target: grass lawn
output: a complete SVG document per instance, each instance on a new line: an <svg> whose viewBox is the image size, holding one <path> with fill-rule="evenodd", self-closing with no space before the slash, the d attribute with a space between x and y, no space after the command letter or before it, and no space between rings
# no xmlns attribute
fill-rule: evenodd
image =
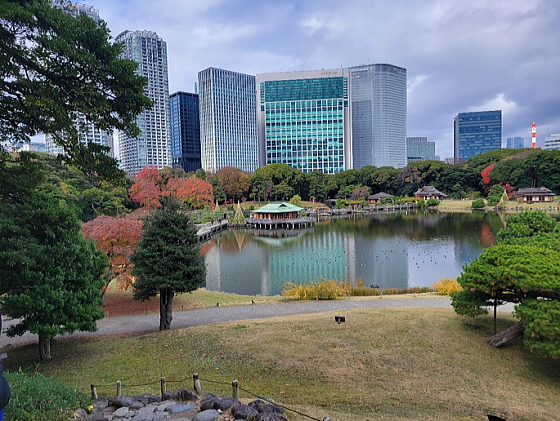
<svg viewBox="0 0 560 421"><path fill-rule="evenodd" d="M506 211L519 211L529 209L541 209L547 211L556 211L560 210L560 197L555 197L555 202L549 203L536 203L530 204L514 201L508 201ZM451 210L455 211L460 210L471 210L471 206L472 200L444 200L436 207L442 211Z"/></svg>
<svg viewBox="0 0 560 421"><path fill-rule="evenodd" d="M560 360L539 359L524 350L520 339L502 349L492 349L481 342L492 332L492 319L488 317L467 323L448 308L386 308L382 309L362 309L201 326L149 334L117 337L66 339L56 341L53 347L53 360L36 365L37 345L33 344L10 349L7 370L36 370L88 393L91 384L97 385L100 394L114 395L116 380L122 381L124 394L158 393L160 376L185 382L168 384L168 389L192 388L192 373L199 372L204 393L231 394L231 381L237 378L242 388L319 419L328 415L333 421L400 420L486 420L488 412L513 420L560 420ZM502 313L498 322L502 330L515 322L510 315ZM346 323L335 324L334 314L346 316ZM290 421L309 420L305 417L289 413ZM242 392L242 398L252 398L248 393ZM129 385L152 384L136 387Z"/></svg>

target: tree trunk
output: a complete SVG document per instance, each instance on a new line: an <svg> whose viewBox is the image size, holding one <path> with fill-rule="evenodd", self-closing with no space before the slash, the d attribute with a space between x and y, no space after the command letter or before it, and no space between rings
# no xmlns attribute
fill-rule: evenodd
<svg viewBox="0 0 560 421"><path fill-rule="evenodd" d="M174 293L172 289L167 288L160 291L160 324L159 329L160 331L170 329L172 318L172 305L173 301Z"/></svg>
<svg viewBox="0 0 560 421"><path fill-rule="evenodd" d="M43 361L47 360L51 358L51 338L49 337L39 335L39 346L40 360Z"/></svg>
<svg viewBox="0 0 560 421"><path fill-rule="evenodd" d="M523 335L524 328L523 321L520 321L515 324L509 328L483 341L488 345L495 347L500 347L505 344L514 339Z"/></svg>

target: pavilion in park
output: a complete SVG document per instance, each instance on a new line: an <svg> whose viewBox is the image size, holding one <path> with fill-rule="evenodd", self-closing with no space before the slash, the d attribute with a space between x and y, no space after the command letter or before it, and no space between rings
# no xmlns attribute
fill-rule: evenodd
<svg viewBox="0 0 560 421"><path fill-rule="evenodd" d="M281 203L270 203L254 211L252 211L250 217L246 219L246 224L248 228L267 229L291 228L292 229L306 227L312 225L314 219L307 217L303 217L299 215L303 208L287 203L283 202Z"/></svg>

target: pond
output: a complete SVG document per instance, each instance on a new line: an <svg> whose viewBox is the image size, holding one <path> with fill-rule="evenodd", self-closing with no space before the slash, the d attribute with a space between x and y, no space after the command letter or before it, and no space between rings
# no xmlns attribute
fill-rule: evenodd
<svg viewBox="0 0 560 421"><path fill-rule="evenodd" d="M412 213L363 214L316 221L313 227L302 230L282 230L262 231L239 229L230 229L202 244L201 250L207 265L206 288L210 290L249 295L280 295L285 282L304 283L322 278L349 281L354 285L360 278L366 287L375 284L382 288L400 288L429 286L444 277L454 278L460 275L462 267L480 255L483 249L496 244L495 235L504 225L504 216L494 212L458 212L448 213L416 211Z"/></svg>

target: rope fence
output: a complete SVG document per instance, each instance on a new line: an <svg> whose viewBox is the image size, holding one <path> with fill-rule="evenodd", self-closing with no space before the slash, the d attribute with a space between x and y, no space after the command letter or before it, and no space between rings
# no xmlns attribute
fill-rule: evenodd
<svg viewBox="0 0 560 421"><path fill-rule="evenodd" d="M120 381L116 381L116 383L102 384L95 385L91 383L91 395L94 400L99 398L98 388L105 388L116 387L116 397L121 397L123 388L134 388L159 385L162 398L167 391L167 384L180 384L192 380L193 388L198 396L203 396L201 381L208 383L220 385L231 386L231 391L232 397L239 400L240 394L240 390L254 398L269 402L295 414L302 416L314 421L331 421L329 417L325 417L321 419L316 418L298 411L276 402L272 399L254 393L239 386L238 380L234 380L230 383L207 379L200 378L198 373L194 373L191 378L188 377L181 380L167 380L166 377L160 377L159 381L137 384L124 384Z"/></svg>

